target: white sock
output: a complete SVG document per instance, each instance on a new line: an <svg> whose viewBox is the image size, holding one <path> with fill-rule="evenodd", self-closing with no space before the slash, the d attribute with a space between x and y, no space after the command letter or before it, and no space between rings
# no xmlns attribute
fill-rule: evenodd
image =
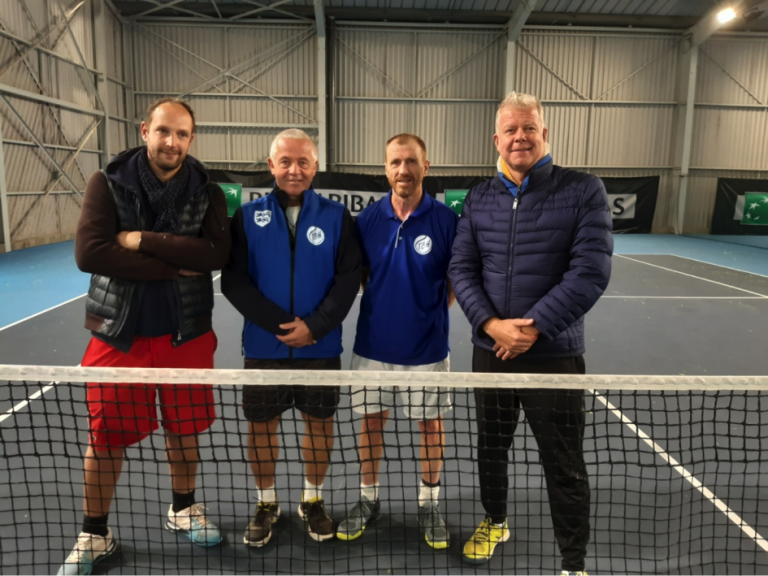
<svg viewBox="0 0 768 576"><path fill-rule="evenodd" d="M304 491L302 495L302 502L310 502L322 499L322 490L324 482L316 486L310 482L307 478L305 478L304 485Z"/></svg>
<svg viewBox="0 0 768 576"><path fill-rule="evenodd" d="M424 484L423 479L420 483L419 492L419 506L422 506L431 501L437 501L439 496L440 487L439 483L434 486L428 486Z"/></svg>
<svg viewBox="0 0 768 576"><path fill-rule="evenodd" d="M274 485L272 487L263 489L257 488L257 498L259 502L270 503L278 503L276 492Z"/></svg>
<svg viewBox="0 0 768 576"><path fill-rule="evenodd" d="M377 482L374 484L369 486L361 483L361 497L366 499L371 502L378 500L378 495L379 483Z"/></svg>

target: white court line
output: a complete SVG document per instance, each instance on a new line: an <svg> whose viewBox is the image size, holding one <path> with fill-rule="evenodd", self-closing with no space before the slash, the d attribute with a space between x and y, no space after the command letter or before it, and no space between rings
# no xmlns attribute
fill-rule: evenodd
<svg viewBox="0 0 768 576"><path fill-rule="evenodd" d="M626 256L618 254L615 254L615 256L656 268L693 278L744 292L764 298L768 298L768 295L762 294L748 290L723 283L697 276L676 270L668 268Z"/></svg>
<svg viewBox="0 0 768 576"><path fill-rule="evenodd" d="M768 542L753 528L744 521L739 515L729 508L727 504L721 500L705 486L674 458L628 418L599 392L591 391L597 399L611 411L624 424L659 455L667 464L695 488L750 538L754 540L759 547L768 553Z"/></svg>
<svg viewBox="0 0 768 576"><path fill-rule="evenodd" d="M26 321L43 314L65 305L86 296L86 294L82 294L78 296L66 301L44 310L12 323L5 326L0 327L0 331L7 329Z"/></svg>
<svg viewBox="0 0 768 576"><path fill-rule="evenodd" d="M703 260L692 258L686 256L682 256L675 254L666 254L669 256L692 261L730 270L752 275L764 278L768 278L768 275L765 275L754 272L749 271L742 269L731 267Z"/></svg>
<svg viewBox="0 0 768 576"><path fill-rule="evenodd" d="M764 296L694 296L648 296L626 295L627 296L614 295L604 296L600 299L667 299L694 300L763 300L768 299Z"/></svg>
<svg viewBox="0 0 768 576"><path fill-rule="evenodd" d="M7 329L31 319L48 312L77 300L86 296L88 294L82 294L78 296L66 301L44 310L12 323L5 326L0 327L0 331ZM221 274L219 274L213 278L212 281L215 281L221 277Z"/></svg>
<svg viewBox="0 0 768 576"><path fill-rule="evenodd" d="M39 398L60 382L50 382L37 392L33 394L25 400L19 403L9 410L4 413L0 418L0 424L16 412L22 409L35 400ZM11 327L25 321L40 315L78 299L87 295L83 294L79 296L25 318L16 322L0 328L0 331ZM211 280L214 281L221 277L221 273Z"/></svg>
<svg viewBox="0 0 768 576"><path fill-rule="evenodd" d="M12 408L0 416L0 424L16 412L19 411L54 387L54 386L60 382L50 382L41 389L33 394L25 400L20 402Z"/></svg>

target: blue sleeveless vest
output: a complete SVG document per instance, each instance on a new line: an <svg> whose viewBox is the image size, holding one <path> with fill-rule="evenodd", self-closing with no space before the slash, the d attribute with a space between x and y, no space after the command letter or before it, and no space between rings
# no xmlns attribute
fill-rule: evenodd
<svg viewBox="0 0 768 576"><path fill-rule="evenodd" d="M290 234L284 213L274 193L242 205L244 225L248 243L249 275L252 281L267 298L295 316L302 318L311 315L328 293L334 281L337 254L341 233L344 208L342 204L320 197L312 190L304 191L304 198L297 222L295 255L291 255ZM245 319L243 343L245 357L258 359L309 358L330 358L340 356L342 351L341 339L342 331L339 326L315 344L301 348L291 348L278 340L275 336Z"/></svg>

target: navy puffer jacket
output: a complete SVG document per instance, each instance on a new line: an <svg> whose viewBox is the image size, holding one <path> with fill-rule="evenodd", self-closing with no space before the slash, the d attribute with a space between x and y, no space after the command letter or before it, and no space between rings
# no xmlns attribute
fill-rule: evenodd
<svg viewBox="0 0 768 576"><path fill-rule="evenodd" d="M581 355L585 351L583 317L599 299L609 282L613 247L612 222L605 187L600 179L592 175L556 166L551 161L530 172L525 188L515 198L498 176L473 188L466 197L454 244L449 274L457 300L472 325L474 344L491 351L495 343L480 327L493 316L501 319L532 318L541 334L536 342L521 358L532 360Z"/></svg>

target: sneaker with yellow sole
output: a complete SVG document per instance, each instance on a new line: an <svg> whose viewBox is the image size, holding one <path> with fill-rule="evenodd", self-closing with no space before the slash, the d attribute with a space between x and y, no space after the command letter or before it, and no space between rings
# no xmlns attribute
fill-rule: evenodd
<svg viewBox="0 0 768 576"><path fill-rule="evenodd" d="M495 548L499 543L507 541L510 537L510 533L506 520L501 527L495 525L490 518L486 518L480 525L470 540L465 545L463 551L464 560L470 563L477 564L487 562L493 555Z"/></svg>

